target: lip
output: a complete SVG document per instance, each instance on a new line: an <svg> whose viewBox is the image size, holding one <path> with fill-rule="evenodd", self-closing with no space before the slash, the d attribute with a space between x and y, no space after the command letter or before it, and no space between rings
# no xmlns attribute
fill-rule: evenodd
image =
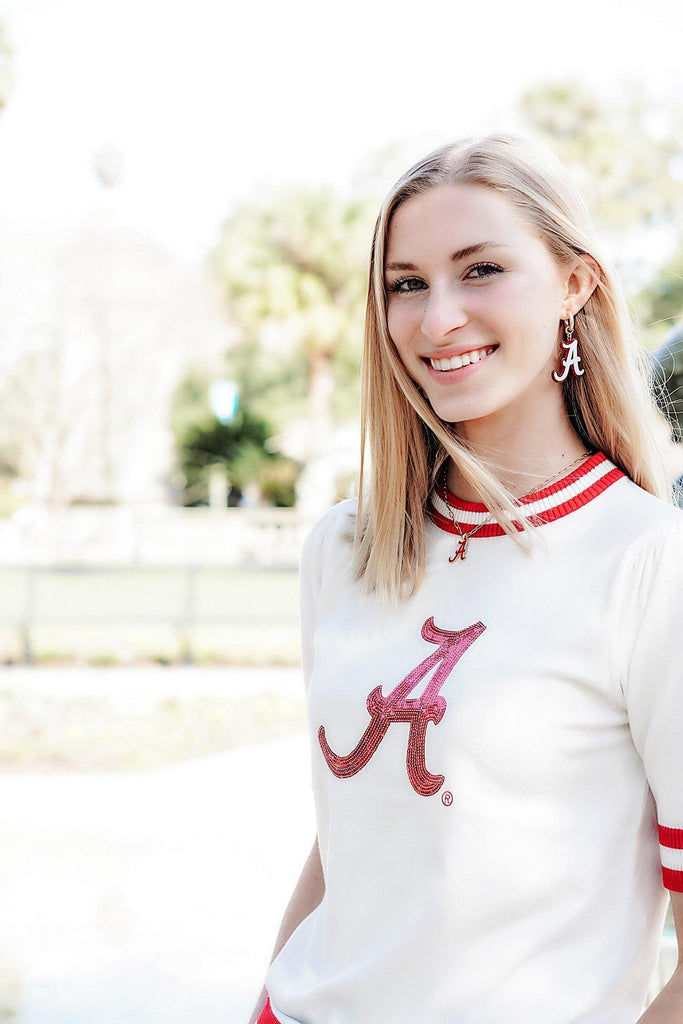
<svg viewBox="0 0 683 1024"><path fill-rule="evenodd" d="M459 357L466 353L470 353L474 351L481 351L493 347L497 349L498 345L493 345L489 342L476 346L467 346L462 344L451 349L444 350L440 350L434 353L421 355L421 358L427 361L431 359L435 360L444 359L450 359L456 356Z"/></svg>
<svg viewBox="0 0 683 1024"><path fill-rule="evenodd" d="M492 346L488 344L473 348L468 348L460 346L459 350L453 350L450 354L443 353L430 358L439 359L451 358L455 355L460 356L465 353L484 350L493 347L494 351L483 360L455 369L445 371L435 370L431 365L427 356L421 357L430 376L436 383L447 384L462 381L468 377L495 356L499 346Z"/></svg>

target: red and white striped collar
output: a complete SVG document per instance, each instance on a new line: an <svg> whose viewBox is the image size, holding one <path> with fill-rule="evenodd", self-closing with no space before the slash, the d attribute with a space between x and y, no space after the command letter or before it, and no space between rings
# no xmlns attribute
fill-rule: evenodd
<svg viewBox="0 0 683 1024"><path fill-rule="evenodd" d="M518 504L535 525L551 522L565 516L587 504L618 480L625 476L602 452L596 452L585 459L578 467L561 479L542 489L520 498ZM448 501L456 516L457 528L448 512L444 483L440 481L432 493L427 513L436 526L445 531L455 534L467 531L491 517L485 504L462 501L448 491ZM482 526L470 539L504 535L503 528L494 521Z"/></svg>

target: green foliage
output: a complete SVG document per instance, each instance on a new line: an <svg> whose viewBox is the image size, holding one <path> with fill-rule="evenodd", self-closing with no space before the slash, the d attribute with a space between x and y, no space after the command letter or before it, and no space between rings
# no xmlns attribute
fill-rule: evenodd
<svg viewBox="0 0 683 1024"><path fill-rule="evenodd" d="M529 127L549 144L572 172L586 198L598 228L618 231L639 225L646 227L668 222L683 227L683 191L674 170L683 157L683 103L662 103L645 95L639 85L623 89L618 96L606 97L574 79L534 85L521 97L520 110Z"/></svg>
<svg viewBox="0 0 683 1024"><path fill-rule="evenodd" d="M228 464L241 459L247 467L253 459L253 452L261 451L269 435L269 430L262 420L254 418L243 410L238 410L232 422L225 424L215 418L210 425L194 425L189 428L183 442L183 448L194 453L194 464L212 465L221 462Z"/></svg>
<svg viewBox="0 0 683 1024"><path fill-rule="evenodd" d="M294 504L294 485L300 468L297 463L275 451L270 443L272 432L270 424L241 406L230 423L224 424L211 411L208 400L209 380L195 371L183 380L176 393L173 405L173 428L176 441L178 465L183 481L184 503L191 506L208 504L209 476L212 466L224 465L230 485L240 494L250 484L258 485L263 496L276 505L288 507Z"/></svg>
<svg viewBox="0 0 683 1024"><path fill-rule="evenodd" d="M259 480L262 496L276 507L291 507L295 505L296 497L295 484L301 468L299 464L292 460L281 457L276 460L271 460L263 465L260 473Z"/></svg>
<svg viewBox="0 0 683 1024"><path fill-rule="evenodd" d="M197 370L192 370L183 377L177 386L173 398L171 408L171 426L177 444L181 444L181 440L194 425L202 425L206 427L216 418L211 409L209 399L210 379L208 375Z"/></svg>
<svg viewBox="0 0 683 1024"><path fill-rule="evenodd" d="M683 315L683 239L680 248L669 264L642 290L637 300L639 316L644 324L652 333L654 338L662 338Z"/></svg>
<svg viewBox="0 0 683 1024"><path fill-rule="evenodd" d="M241 338L228 355L229 374L238 383L245 402L257 415L265 416L279 427L308 414L312 376L321 358L330 364L335 383L334 415L343 418L358 414L358 371L362 342L369 247L378 201L364 198L350 202L329 188L301 188L265 197L264 201L244 204L235 211L224 226L222 239L214 254L214 266L221 281L231 317Z"/></svg>
<svg viewBox="0 0 683 1024"><path fill-rule="evenodd" d="M618 96L606 97L573 80L539 84L524 93L519 107L530 129L550 145L569 169L585 197L599 233L611 242L611 249L619 254L616 261L632 294L633 312L640 324L643 342L654 350L683 312L683 100L657 101L643 93L640 87L625 88ZM677 240L678 251L662 266L662 229Z"/></svg>
<svg viewBox="0 0 683 1024"><path fill-rule="evenodd" d="M13 90L15 82L14 59L14 48L4 24L0 23L0 109L5 107Z"/></svg>

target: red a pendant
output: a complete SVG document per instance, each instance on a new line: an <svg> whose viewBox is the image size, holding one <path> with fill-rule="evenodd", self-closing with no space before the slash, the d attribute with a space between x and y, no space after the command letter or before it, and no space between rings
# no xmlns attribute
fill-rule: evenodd
<svg viewBox="0 0 683 1024"><path fill-rule="evenodd" d="M449 558L449 562L451 563L459 558L464 561L466 556L468 537L466 536L461 536L458 548L454 554Z"/></svg>

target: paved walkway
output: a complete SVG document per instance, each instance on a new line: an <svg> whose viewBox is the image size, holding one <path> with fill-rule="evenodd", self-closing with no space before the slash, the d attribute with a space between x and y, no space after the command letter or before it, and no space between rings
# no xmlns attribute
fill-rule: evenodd
<svg viewBox="0 0 683 1024"><path fill-rule="evenodd" d="M19 665L2 669L0 676L0 689L29 691L37 696L58 694L74 696L94 695L119 696L127 701L139 698L154 698L160 694L191 698L199 695L216 694L239 696L263 692L287 693L296 696L303 696L303 682L300 668L293 667L179 666L165 667L148 665L132 666L126 668L65 666L28 667Z"/></svg>
<svg viewBox="0 0 683 1024"><path fill-rule="evenodd" d="M301 737L246 748L149 773L103 774L0 774L0 1019L15 1009L13 1024L228 1024L245 1024L260 987L281 914L311 843L314 831L306 739ZM47 671L29 682L39 689L57 682ZM242 686L260 689L267 680L242 677ZM191 684L188 676L175 679L173 685ZM282 677L279 684L287 688L293 680ZM280 837L274 848L270 836Z"/></svg>

